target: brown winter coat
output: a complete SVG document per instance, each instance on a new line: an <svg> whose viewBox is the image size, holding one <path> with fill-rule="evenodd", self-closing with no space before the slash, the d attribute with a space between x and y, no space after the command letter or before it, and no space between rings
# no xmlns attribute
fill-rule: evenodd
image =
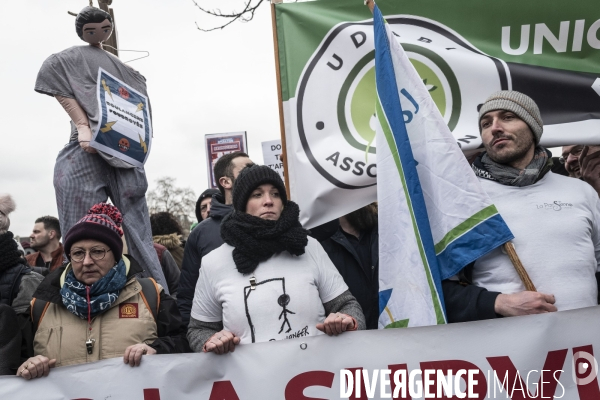
<svg viewBox="0 0 600 400"><path fill-rule="evenodd" d="M42 316L34 338L34 355L41 355L57 360L56 366L73 365L122 356L128 346L144 342L163 354L181 351L180 334L180 320L174 299L164 294L162 287L158 286L161 301L158 310L159 329L148 305L141 294L142 288L132 272L138 271L129 271L128 280L114 304L106 311L96 316L92 321L92 329L90 338L95 340L92 355L87 354L86 343L88 336L88 321L76 316L67 310L61 302L56 300L56 292L52 295L47 308ZM42 292L37 292L33 297L48 298L48 293L61 287L69 267L62 268L46 278L46 285L42 284ZM56 275L60 272L60 282Z"/></svg>
<svg viewBox="0 0 600 400"><path fill-rule="evenodd" d="M64 252L62 244L59 243L59 247L55 251L51 253L52 258L51 263L49 268L49 272L52 272L63 264L63 252ZM33 253L26 256L27 263L31 266L44 266L43 259L38 265L38 258L42 258L41 257L40 251Z"/></svg>
<svg viewBox="0 0 600 400"><path fill-rule="evenodd" d="M156 243L166 247L174 258L176 263L181 271L183 258L184 249L181 245L181 236L176 233L173 233L168 235L161 235L153 236L153 241Z"/></svg>

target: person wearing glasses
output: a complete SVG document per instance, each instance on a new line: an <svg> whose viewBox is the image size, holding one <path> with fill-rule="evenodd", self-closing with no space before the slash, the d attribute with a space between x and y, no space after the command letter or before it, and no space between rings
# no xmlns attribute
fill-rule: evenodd
<svg viewBox="0 0 600 400"><path fill-rule="evenodd" d="M70 262L47 275L33 295L31 310L34 333L34 355L21 364L16 373L27 380L49 375L50 368L85 363L115 357L123 357L123 362L133 367L139 365L144 355L176 353L181 351L181 320L175 300L164 293L163 288L151 278L137 278L143 268L132 258L123 254L123 232L121 228L122 217L117 207L104 203L98 203L65 234L64 249Z"/></svg>
<svg viewBox="0 0 600 400"><path fill-rule="evenodd" d="M566 170L570 177L581 179L591 185L600 196L600 145L571 145L562 147L562 155L558 160L564 165Z"/></svg>

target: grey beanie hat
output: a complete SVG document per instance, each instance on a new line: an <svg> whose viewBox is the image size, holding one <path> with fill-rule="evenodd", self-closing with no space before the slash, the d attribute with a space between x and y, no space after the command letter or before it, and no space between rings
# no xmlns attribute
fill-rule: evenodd
<svg viewBox="0 0 600 400"><path fill-rule="evenodd" d="M536 145L539 144L543 131L543 123L538 106L533 99L522 93L515 91L498 91L489 96L479 110L479 122L485 114L491 111L500 110L505 110L513 112L529 126L535 138ZM479 129L481 134L481 126L479 123Z"/></svg>

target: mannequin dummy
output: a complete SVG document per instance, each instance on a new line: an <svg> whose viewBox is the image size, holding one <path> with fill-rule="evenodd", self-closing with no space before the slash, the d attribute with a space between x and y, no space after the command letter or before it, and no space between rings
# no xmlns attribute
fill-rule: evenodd
<svg viewBox="0 0 600 400"><path fill-rule="evenodd" d="M94 132L98 131L102 116L97 96L98 88L104 81L98 82L99 70L105 72L147 98L145 78L138 72L123 63L116 57L102 49L102 42L110 37L113 27L112 17L104 11L93 7L85 7L77 16L75 24L78 36L88 44L81 46L75 46L50 56L43 64L38 74L35 88L37 92L55 97L72 120L70 142L59 152L54 171L54 183L61 230L66 233L94 204L107 201L108 196L123 215L123 226L130 254L144 267L144 276L151 276L168 291L162 270L154 250L145 195L147 182L143 167L135 167L122 160L101 152L90 146ZM117 92L110 96L120 96Z"/></svg>

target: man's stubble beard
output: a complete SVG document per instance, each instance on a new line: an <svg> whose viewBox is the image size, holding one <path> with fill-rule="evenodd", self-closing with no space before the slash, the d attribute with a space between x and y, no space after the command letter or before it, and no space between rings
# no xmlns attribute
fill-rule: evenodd
<svg viewBox="0 0 600 400"><path fill-rule="evenodd" d="M45 241L41 242L40 241L36 241L35 245L32 244L31 247L32 248L37 251L39 251L47 245L50 241L51 240L47 237L46 236Z"/></svg>
<svg viewBox="0 0 600 400"><path fill-rule="evenodd" d="M518 146L511 152L503 154L499 154L502 149L497 153L490 145L486 144L484 146L490 158L495 162L499 164L508 165L521 160L527 155L531 147L535 147L532 135L529 131L525 129L510 135L512 136L511 140ZM494 138L493 142L497 138Z"/></svg>

